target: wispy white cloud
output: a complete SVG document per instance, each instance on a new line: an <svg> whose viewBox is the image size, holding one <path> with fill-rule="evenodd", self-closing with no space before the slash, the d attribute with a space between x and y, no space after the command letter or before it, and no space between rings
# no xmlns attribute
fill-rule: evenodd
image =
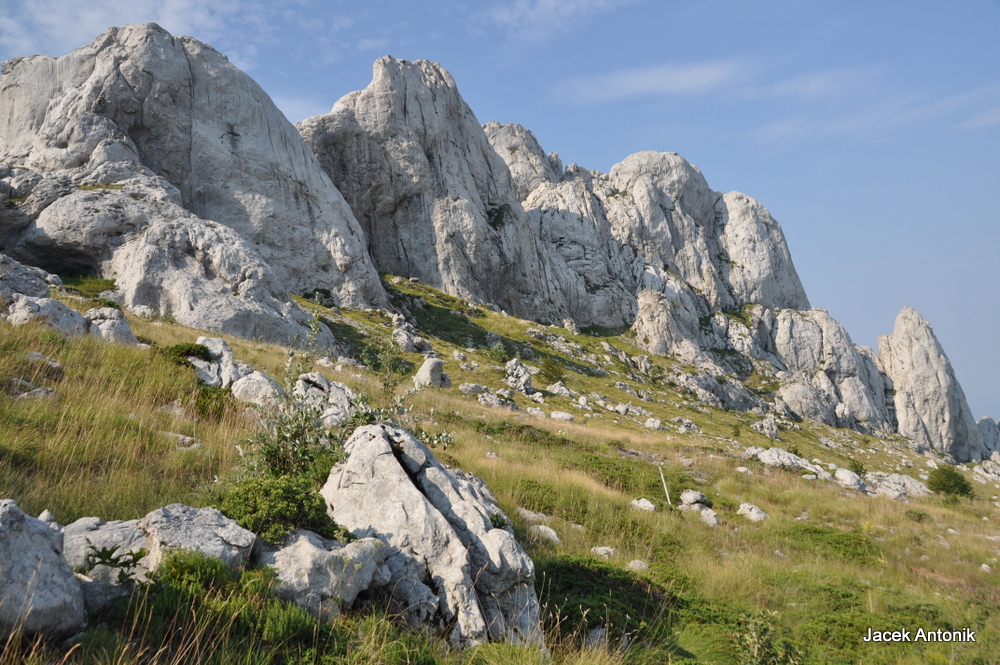
<svg viewBox="0 0 1000 665"><path fill-rule="evenodd" d="M505 0L495 4L478 15L479 19L500 28L517 41L530 41L543 40L554 34L573 28L586 19L593 16L643 2L648 0Z"/></svg>
<svg viewBox="0 0 1000 665"><path fill-rule="evenodd" d="M627 99L654 96L682 96L701 95L730 87L740 82L752 68L748 63L732 60L692 63L680 63L621 70L596 76L571 79L556 86L554 93L557 99L576 104L592 104L619 101Z"/></svg>
<svg viewBox="0 0 1000 665"><path fill-rule="evenodd" d="M1000 125L1000 107L996 107L982 112L971 118L956 125L958 129L969 130L980 129Z"/></svg>
<svg viewBox="0 0 1000 665"><path fill-rule="evenodd" d="M134 23L155 22L175 35L190 35L219 47L223 47L235 64L244 68L253 68L261 42L265 42L270 31L269 13L275 9L275 2L268 3L242 0L220 0L210 3L199 0L106 0L99 3L76 0L14 0L5 10L0 22L0 58L31 54L61 55L90 42L109 27Z"/></svg>
<svg viewBox="0 0 1000 665"><path fill-rule="evenodd" d="M381 38L366 38L358 41L356 47L360 51L379 50L383 50L388 46L389 42L387 39Z"/></svg>
<svg viewBox="0 0 1000 665"><path fill-rule="evenodd" d="M781 99L805 103L818 102L841 101L861 96L878 94L884 90L879 84L884 77L882 70L874 67L834 68L813 72L807 72L769 81L753 80L737 86L731 92L732 96L750 99Z"/></svg>

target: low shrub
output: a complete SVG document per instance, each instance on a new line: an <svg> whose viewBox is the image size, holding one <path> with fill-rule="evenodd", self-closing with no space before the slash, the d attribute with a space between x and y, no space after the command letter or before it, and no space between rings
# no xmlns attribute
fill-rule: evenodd
<svg viewBox="0 0 1000 665"><path fill-rule="evenodd" d="M267 542L278 544L292 529L304 529L312 531L326 538L348 541L355 539L350 533L338 525L328 516L323 498L316 490L314 484L307 478L261 476L244 478L234 484L224 496L221 507L222 512L239 523L243 527L259 535Z"/></svg>
<svg viewBox="0 0 1000 665"><path fill-rule="evenodd" d="M162 352L165 357L176 364L183 366L190 366L191 364L186 358L193 357L209 362L212 360L209 350L206 346L193 343L182 343L165 348Z"/></svg>
<svg viewBox="0 0 1000 665"><path fill-rule="evenodd" d="M193 396L193 406L198 417L206 420L217 421L221 418L230 402L231 389L205 385L199 385Z"/></svg>
<svg viewBox="0 0 1000 665"><path fill-rule="evenodd" d="M953 466L943 465L931 471L927 484L928 489L939 494L958 497L963 496L970 497L974 496L974 491L970 482Z"/></svg>

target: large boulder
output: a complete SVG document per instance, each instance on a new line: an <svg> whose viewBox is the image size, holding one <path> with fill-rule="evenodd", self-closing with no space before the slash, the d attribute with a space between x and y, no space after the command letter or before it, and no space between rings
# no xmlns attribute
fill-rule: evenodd
<svg viewBox="0 0 1000 665"><path fill-rule="evenodd" d="M49 637L67 636L83 629L86 619L83 595L79 584L63 555L63 535L43 522L23 513L13 500L0 500L0 631L6 632L21 629L28 633L39 634Z"/></svg>
<svg viewBox="0 0 1000 665"><path fill-rule="evenodd" d="M451 388L451 382L450 378L443 370L445 361L438 358L426 358L412 379L415 387L419 388L424 387L447 388Z"/></svg>
<svg viewBox="0 0 1000 665"><path fill-rule="evenodd" d="M328 504L330 516L359 537L376 537L393 548L386 562L392 576L387 588L392 609L412 623L430 622L439 629L447 629L450 641L461 646L495 640L542 645L538 603L534 588L534 566L514 537L510 523L483 482L473 476L443 467L424 444L402 429L385 424L361 427L345 442L346 460L335 466L321 491Z"/></svg>
<svg viewBox="0 0 1000 665"><path fill-rule="evenodd" d="M71 336L85 335L89 329L89 320L81 314L58 301L47 297L37 298L20 294L14 294L6 317L7 321L14 326L22 325L34 321L39 321L58 331Z"/></svg>
<svg viewBox="0 0 1000 665"><path fill-rule="evenodd" d="M138 341L123 314L119 309L111 307L89 309L84 316L90 320L89 333L97 338L129 345L137 345Z"/></svg>
<svg viewBox="0 0 1000 665"><path fill-rule="evenodd" d="M885 372L891 379L895 392L894 399L900 434L910 437L918 451L929 449L949 455L959 462L980 459L984 452L981 435L952 367L930 326L919 313L906 306L897 317L892 335L879 337L879 354Z"/></svg>
<svg viewBox="0 0 1000 665"><path fill-rule="evenodd" d="M236 360L231 348L224 339L199 336L195 343L204 346L208 349L210 361L195 357L189 357L188 361L195 367L199 381L207 385L215 387L229 388L238 380L248 375L253 371L249 365Z"/></svg>
<svg viewBox="0 0 1000 665"><path fill-rule="evenodd" d="M373 588L381 587L390 582L391 574L385 562L392 549L376 538L365 538L345 545L335 540L328 540L310 531L293 530L280 546L264 545L254 556L256 564L273 569L277 576L276 594L280 597L298 604L321 620L331 620L337 617L341 609L349 609L359 594Z"/></svg>
<svg viewBox="0 0 1000 665"><path fill-rule="evenodd" d="M53 276L39 268L24 265L8 256L0 253L0 308L12 299L14 294L21 294L36 298L43 298L49 295L49 281Z"/></svg>
<svg viewBox="0 0 1000 665"><path fill-rule="evenodd" d="M151 512L138 521L136 525L145 537L148 554L143 563L148 570L155 570L166 554L174 549L197 551L220 559L233 568L242 566L248 559L256 538L255 534L243 528L213 507L197 509L181 504L172 504Z"/></svg>

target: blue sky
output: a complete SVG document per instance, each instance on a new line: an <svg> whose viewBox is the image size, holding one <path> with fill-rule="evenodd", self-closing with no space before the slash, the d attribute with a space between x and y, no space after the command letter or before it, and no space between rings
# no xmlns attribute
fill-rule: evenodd
<svg viewBox="0 0 1000 665"><path fill-rule="evenodd" d="M60 55L89 42L108 26L155 20L168 30L206 40L253 76L293 121L327 111L339 97L370 82L371 64L380 55L436 60L449 69L480 121L516 122L534 130L544 149L559 152L565 161L605 171L632 152L644 149L676 151L701 168L713 189L742 191L760 200L782 224L812 305L826 308L845 325L857 343L874 346L904 305L912 305L929 320L953 363L976 416L1000 417L1000 313L994 299L1000 273L995 258L1000 234L1000 0L821 2L809 0L700 0L500 0L420 2L373 0L364 3L309 0L219 1L210 7L200 0L123 0L82 3L77 0L7 0L0 22L0 59L35 53Z"/></svg>

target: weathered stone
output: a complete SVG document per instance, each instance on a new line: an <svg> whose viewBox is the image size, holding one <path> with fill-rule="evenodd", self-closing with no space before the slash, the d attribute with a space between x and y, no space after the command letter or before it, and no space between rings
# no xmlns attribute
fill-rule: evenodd
<svg viewBox="0 0 1000 665"><path fill-rule="evenodd" d="M106 522L96 517L83 517L66 526L63 531L65 559L72 569L89 566L88 557L92 552L92 547L97 550L117 548L116 554L135 553L146 547L145 535L137 526L139 520L117 521ZM105 579L110 582L114 581L114 577L109 577L113 571L103 566L102 570L88 572L88 576L97 579ZM136 574L143 574L146 568L141 564Z"/></svg>
<svg viewBox="0 0 1000 665"><path fill-rule="evenodd" d="M550 415L551 419L570 422L574 422L574 416L568 413L560 411L553 411Z"/></svg>
<svg viewBox="0 0 1000 665"><path fill-rule="evenodd" d="M645 498L639 498L641 499L632 500L630 504L632 508L648 512L653 512L656 510L655 506L652 502Z"/></svg>
<svg viewBox="0 0 1000 665"><path fill-rule="evenodd" d="M25 324L31 321L39 321L62 333L72 336L77 336L86 334L89 328L89 320L79 313L60 302L46 297L36 298L19 294L13 294L8 310L7 321L12 325L17 326Z"/></svg>
<svg viewBox="0 0 1000 665"><path fill-rule="evenodd" d="M233 568L241 566L247 561L256 538L253 533L243 528L213 507L197 509L181 504L172 504L149 513L135 524L145 536L148 553L144 564L150 570L154 570L169 551L180 549L197 551L220 559Z"/></svg>
<svg viewBox="0 0 1000 665"><path fill-rule="evenodd" d="M359 593L388 584L392 576L385 562L392 548L376 538L365 538L345 545L335 540L328 540L310 531L293 530L279 547L265 545L255 555L255 564L273 569L277 575L276 595L299 605L321 620L328 621L336 618L342 609L349 609Z"/></svg>
<svg viewBox="0 0 1000 665"><path fill-rule="evenodd" d="M426 358L425 360L412 379L415 387L424 387L447 388L451 388L451 381L449 376L443 372L443 368L445 361L438 358Z"/></svg>
<svg viewBox="0 0 1000 665"><path fill-rule="evenodd" d="M503 398L496 395L487 392L478 394L477 401L482 405L495 408L502 408L515 411L519 410L515 402Z"/></svg>
<svg viewBox="0 0 1000 665"><path fill-rule="evenodd" d="M708 505L708 499L704 493L695 490L687 489L681 493L680 500L680 504L683 506L689 506L697 504Z"/></svg>
<svg viewBox="0 0 1000 665"><path fill-rule="evenodd" d="M762 420L751 424L752 429L772 439L779 439L779 430L774 414L769 414Z"/></svg>
<svg viewBox="0 0 1000 665"><path fill-rule="evenodd" d="M475 644L489 639L542 644L538 603L533 589L534 567L514 538L510 523L483 482L474 476L442 467L429 449L404 430L386 425L360 427L345 443L346 460L335 466L322 490L332 517L359 537L375 537L393 548L388 560L390 608L412 623L429 622L440 628L449 627L449 639L456 644Z"/></svg>
<svg viewBox="0 0 1000 665"><path fill-rule="evenodd" d="M768 515L758 507L752 504L743 502L736 514L746 516L747 519L752 522L760 522L768 518Z"/></svg>
<svg viewBox="0 0 1000 665"><path fill-rule="evenodd" d="M535 540L543 540L551 543L557 545L561 544L561 540L555 530L548 526L539 524L528 526L528 534Z"/></svg>
<svg viewBox="0 0 1000 665"><path fill-rule="evenodd" d="M515 358L506 363L506 375L503 381L514 390L522 394L531 395L535 393L531 380L531 375L526 366L521 363L519 359Z"/></svg>
<svg viewBox="0 0 1000 665"><path fill-rule="evenodd" d="M838 468L834 475L836 482L843 487L861 492L865 492L868 489L861 477L856 473L848 469L842 468Z"/></svg>
<svg viewBox="0 0 1000 665"><path fill-rule="evenodd" d="M281 392L280 386L273 379L258 371L253 371L232 383L231 392L233 398L241 402L254 404L267 409L274 409L278 404Z"/></svg>
<svg viewBox="0 0 1000 665"><path fill-rule="evenodd" d="M118 309L110 307L92 309L86 312L85 316L90 320L89 331L93 336L106 340L128 345L137 345L138 342L122 312Z"/></svg>
<svg viewBox="0 0 1000 665"><path fill-rule="evenodd" d="M925 484L909 476L900 474L880 472L868 472L863 479L868 491L873 493L886 496L898 500L911 496L925 496L931 493Z"/></svg>
<svg viewBox="0 0 1000 665"><path fill-rule="evenodd" d="M919 451L928 449L951 455L958 463L981 458L984 452L981 436L951 365L928 323L913 308L905 307L897 317L892 335L879 337L880 359L895 390L894 400L900 433L911 438Z"/></svg>
<svg viewBox="0 0 1000 665"><path fill-rule="evenodd" d="M717 515L713 509L709 508L706 508L700 512L700 518L708 527L714 527L718 525L719 521Z"/></svg>
<svg viewBox="0 0 1000 665"><path fill-rule="evenodd" d="M320 419L325 427L332 429L337 427L357 410L355 405L359 398L353 390L343 383L327 380L320 372L311 372L300 375L293 389L293 396L303 404L320 412Z"/></svg>
<svg viewBox="0 0 1000 665"><path fill-rule="evenodd" d="M617 554L617 550L613 547L601 546L592 547L590 551L596 557L607 560L612 558Z"/></svg>
<svg viewBox="0 0 1000 665"><path fill-rule="evenodd" d="M637 559L631 561L626 564L625 568L633 572L644 572L648 571L650 567L649 564L641 560Z"/></svg>
<svg viewBox="0 0 1000 665"><path fill-rule="evenodd" d="M6 632L20 629L27 633L53 637L68 636L82 629L86 619L83 593L63 555L63 536L44 523L23 513L13 500L0 500L0 610L0 629Z"/></svg>

